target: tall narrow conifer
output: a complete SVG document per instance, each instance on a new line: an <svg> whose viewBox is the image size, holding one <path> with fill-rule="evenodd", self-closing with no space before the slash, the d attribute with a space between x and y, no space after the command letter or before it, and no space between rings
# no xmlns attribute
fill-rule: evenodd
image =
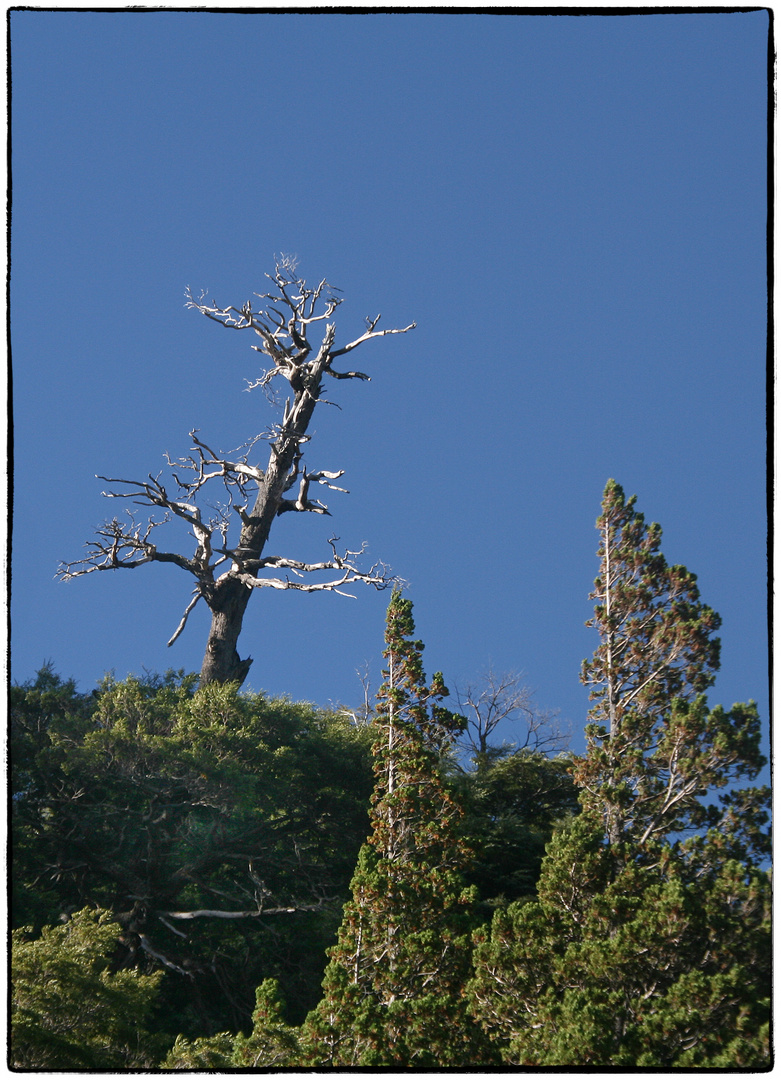
<svg viewBox="0 0 781 1080"><path fill-rule="evenodd" d="M669 566L660 551L661 528L646 523L617 483L607 483L599 520L600 570L592 596L598 601L591 624L600 636L593 660L583 664L583 680L593 687L586 753L574 768L583 810L571 827L556 834L548 848L535 902L496 912L490 934L480 930L475 956L476 976L470 986L472 1008L508 1065L557 1067L761 1067L768 1066L770 879L761 862L768 854L766 788L735 789L735 781L754 778L765 762L760 752L760 723L755 703L709 709L702 692L713 682L719 659L718 616L700 601L695 576L680 566Z"/></svg>
<svg viewBox="0 0 781 1080"><path fill-rule="evenodd" d="M463 991L470 969L473 891L465 888L461 872L468 855L457 834L461 811L443 783L438 772L439 758L461 728L463 720L438 704L448 693L439 672L427 687L422 665L422 642L413 639L412 603L395 592L388 608L384 681L378 696L376 743L374 747L376 783L371 812L371 835L361 851L343 921L324 979L324 998L305 1024L312 1064L334 1066L394 1066L400 1068L469 1065L484 1058L485 1052L479 1027L467 1018Z"/></svg>
<svg viewBox="0 0 781 1080"><path fill-rule="evenodd" d="M696 576L681 565L669 565L660 550L662 531L658 524L647 525L635 506L636 497L625 498L621 485L610 479L604 491L601 514L598 519L600 572L590 597L596 600L594 617L587 624L598 631L599 643L592 659L583 662L581 680L591 687L592 706L586 731L588 753L579 762L574 776L582 789L584 806L601 814L608 843L616 847L623 843L643 844L715 822L714 809L703 806L699 798L709 787L722 787L744 773L755 773L759 767L757 711L750 706L729 713L706 708L703 692L714 682L720 659L719 616L701 601Z"/></svg>

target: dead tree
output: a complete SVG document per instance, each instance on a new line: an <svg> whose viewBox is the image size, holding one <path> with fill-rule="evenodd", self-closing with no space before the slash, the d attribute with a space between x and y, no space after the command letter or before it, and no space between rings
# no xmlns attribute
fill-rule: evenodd
<svg viewBox="0 0 781 1080"><path fill-rule="evenodd" d="M503 743L503 749L512 753L529 752L540 754L550 754L562 751L568 743L571 732L560 722L558 710L541 709L534 700L534 691L524 684L522 674L514 671L499 674L489 668L477 684L470 684L455 693L459 709L466 717L467 723L459 745L477 757L484 757L492 748L489 741L497 727L502 723L509 729L511 723L515 737L512 743Z"/></svg>
<svg viewBox="0 0 781 1080"><path fill-rule="evenodd" d="M335 324L330 320L342 300L324 279L312 289L297 273L295 260L284 256L276 261L272 293L255 294L262 303L257 311L250 300L241 307L222 308L208 301L205 293L195 299L188 288L187 305L228 328L253 332L259 342L251 347L272 360L272 366L247 387L263 389L272 401L271 381L280 376L290 385L281 420L228 456L213 451L193 430L190 455L174 461L164 455L173 480L165 486L158 475L139 481L98 476L111 486L103 495L153 509L153 514L140 521L132 509L100 526L83 559L61 564L57 575L66 580L96 571L130 569L152 562L172 563L194 578L193 594L168 645L179 637L193 608L202 599L211 611L211 624L199 682L244 682L252 660L239 658L237 644L249 598L256 589L267 588L341 592L352 583L363 582L381 590L395 581L382 563L362 571L356 561L364 550L338 552L336 536L329 539L330 555L321 562L309 563L281 556L264 554L274 519L286 512L329 513L327 506L313 495L314 485L345 492L334 483L344 471L308 470L302 460L309 425L317 403L324 401L327 379L370 379L362 371L333 369L333 363L372 338L410 331L415 323L400 329L377 330L380 316L367 319L364 332L344 346L335 347ZM195 543L192 555L159 549L156 529L175 519L185 523ZM250 461L251 455L264 439L270 446L265 469ZM241 528L235 546L229 544L229 533L236 518ZM318 323L324 325L318 348L309 340ZM207 484L212 498L207 517L201 509ZM223 503L214 503L213 487L221 485Z"/></svg>

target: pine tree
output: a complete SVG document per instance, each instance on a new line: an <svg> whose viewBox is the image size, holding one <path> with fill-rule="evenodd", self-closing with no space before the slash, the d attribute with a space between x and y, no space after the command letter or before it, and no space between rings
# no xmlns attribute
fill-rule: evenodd
<svg viewBox="0 0 781 1080"><path fill-rule="evenodd" d="M707 831L707 844L693 836L680 850L701 863L717 850L720 862L731 857L760 864L771 852L764 829L769 791L766 787L742 789L735 786L745 778L753 780L767 762L760 750L761 723L755 702L709 709L704 692L714 682L720 659L720 641L713 636L722 623L719 615L701 602L695 575L680 565L669 566L660 550L662 531L658 524L647 525L635 507L636 495L626 500L621 486L611 479L606 487L598 520L600 569L591 598L597 600L594 617L586 624L599 632L599 643L592 660L583 662L581 680L592 687L593 704L586 729L587 754L575 761L574 777L581 790L581 805L600 817L614 861L644 859L653 863L657 843Z"/></svg>
<svg viewBox="0 0 781 1080"><path fill-rule="evenodd" d="M378 696L377 735L374 748L376 785L372 801L371 834L361 852L352 884L352 900L346 905L342 925L324 978L324 998L305 1024L310 1064L333 1066L455 1067L485 1060L487 1050L477 1026L467 1017L463 989L470 971L470 937L475 891L465 888L462 874L469 856L457 832L462 812L445 786L438 771L440 757L464 722L437 703L448 694L440 672L427 688L421 658L423 643L413 639L412 603L395 593L388 608L385 681Z"/></svg>
<svg viewBox="0 0 781 1080"><path fill-rule="evenodd" d="M255 1010L253 1014L253 1032L248 1036L238 1035L235 1040L232 1054L231 1063L234 1067L270 1070L282 1067L290 1067L300 1062L300 1029L287 1024L284 1018L284 1005L278 980L266 979L257 990Z"/></svg>
<svg viewBox="0 0 781 1080"><path fill-rule="evenodd" d="M522 1067L764 1068L769 1064L770 936L770 880L766 871L731 860L713 866L711 875L696 877L671 845L660 846L660 863L654 867L625 863L617 871L597 817L585 811L572 825L555 836L544 864L537 901L497 911L490 929L478 932L475 956L476 975L469 988L473 1012L493 1040L507 1065Z"/></svg>
<svg viewBox="0 0 781 1080"><path fill-rule="evenodd" d="M689 702L713 683L719 665L720 641L712 636L722 623L718 615L700 601L695 575L682 566L669 566L660 550L662 531L658 524L647 525L635 508L636 495L626 500L621 486L611 479L604 490L602 513L598 519L600 571L590 598L597 600L594 617L586 624L598 630L600 642L592 660L583 662L581 680L592 688L593 705L586 731L588 752L574 774L584 791L586 805L597 807L603 813L607 838L614 845L629 839L640 842L682 826L701 785L697 770L686 769L686 752L700 732L691 730L694 713L681 703L673 720L674 703Z"/></svg>
<svg viewBox="0 0 781 1080"><path fill-rule="evenodd" d="M472 1008L509 1065L532 1066L766 1067L768 1063L770 880L761 864L768 852L765 788L735 789L735 780L754 778L765 763L760 751L760 723L755 704L709 709L703 695L719 667L718 616L700 602L695 576L681 566L668 566L660 550L661 528L646 523L614 481L608 483L599 520L601 567L593 597L598 600L592 625L601 637L592 662L583 663L583 679L594 687L586 752L574 767L583 813L554 837L543 865L536 902L496 913L490 933L477 934L476 975L470 986Z"/></svg>

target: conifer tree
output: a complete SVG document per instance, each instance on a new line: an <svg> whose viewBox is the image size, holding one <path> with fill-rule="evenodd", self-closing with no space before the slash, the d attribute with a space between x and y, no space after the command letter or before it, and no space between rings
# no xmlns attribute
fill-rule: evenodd
<svg viewBox="0 0 781 1080"><path fill-rule="evenodd" d="M711 865L711 874L693 875L686 860L670 845L660 845L658 866L624 864L617 870L597 816L586 811L553 839L545 859L536 902L496 911L491 928L476 933L475 974L469 989L473 1012L509 1067L545 1067L766 1068L769 1063L770 967L770 880L765 870L733 860Z"/></svg>
<svg viewBox="0 0 781 1080"><path fill-rule="evenodd" d="M608 482L599 521L601 566L593 597L598 600L592 625L601 637L593 660L583 664L583 680L594 687L586 754L574 767L583 813L553 839L544 862L536 902L497 912L490 933L477 934L476 975L470 986L472 1008L508 1064L526 1066L764 1067L768 1066L770 880L761 863L768 853L766 788L735 789L742 776L753 780L765 762L760 752L760 722L755 704L709 709L703 695L718 669L717 615L700 602L695 576L680 566L668 566L660 550L660 526L648 526L614 481Z"/></svg>
<svg viewBox="0 0 781 1080"><path fill-rule="evenodd" d="M483 1061L486 1051L480 1030L467 1016L463 989L470 971L470 934L475 891L464 887L462 871L469 856L457 833L461 811L439 776L438 765L442 752L449 747L464 721L438 704L448 693L439 672L427 688L422 665L422 642L413 639L412 604L395 591L388 610L385 681L378 695L377 734L374 748L376 784L371 810L371 835L361 851L352 884L352 892L324 980L324 998L305 1024L309 1064L331 1066L455 1067Z"/></svg>
<svg viewBox="0 0 781 1080"><path fill-rule="evenodd" d="M695 575L678 565L669 566L660 550L662 531L658 524L646 525L643 515L635 510L636 495L626 500L621 486L611 479L606 486L598 520L600 569L591 598L597 600L594 617L586 624L598 630L599 644L591 661L583 661L581 680L592 688L591 697L594 701L586 731L588 752L574 774L584 793L585 804L603 813L607 840L615 845L626 839L640 842L685 826L698 791L710 785L735 748L717 750L715 759L692 762L690 751L701 735L714 747L724 725L707 722L701 708L693 710L687 705L712 684L719 666L720 641L712 636L722 623L718 615L700 601ZM711 773L703 786L703 767Z"/></svg>
<svg viewBox="0 0 781 1080"><path fill-rule="evenodd" d="M287 1024L284 1019L284 1008L278 979L265 979L257 990L255 1010L253 1014L253 1032L248 1036L238 1035L235 1040L231 1062L235 1067L269 1070L294 1065L300 1060L300 1029Z"/></svg>

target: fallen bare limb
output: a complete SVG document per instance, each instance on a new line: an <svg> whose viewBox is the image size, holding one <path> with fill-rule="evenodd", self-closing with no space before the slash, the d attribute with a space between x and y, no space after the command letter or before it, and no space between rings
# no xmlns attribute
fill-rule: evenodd
<svg viewBox="0 0 781 1080"><path fill-rule="evenodd" d="M254 918L282 914L290 914L302 911L312 911L321 909L321 903L311 905L304 905L240 911L224 911L217 909L201 909L193 911L167 912L163 913L167 918L183 920L189 920L199 918L237 919Z"/></svg>

